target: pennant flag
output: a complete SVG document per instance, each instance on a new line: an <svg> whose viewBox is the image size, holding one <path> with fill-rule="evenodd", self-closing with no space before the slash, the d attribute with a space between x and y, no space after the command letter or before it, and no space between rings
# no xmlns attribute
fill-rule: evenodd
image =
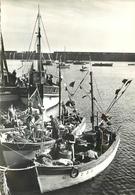
<svg viewBox="0 0 135 195"><path fill-rule="evenodd" d="M75 106L75 102L72 100L68 100L65 105L69 107L74 107Z"/></svg>
<svg viewBox="0 0 135 195"><path fill-rule="evenodd" d="M86 96L88 95L84 95L84 96L81 97L83 98L88 97Z"/></svg>
<svg viewBox="0 0 135 195"><path fill-rule="evenodd" d="M74 87L75 81L74 81L69 84L70 87Z"/></svg>
<svg viewBox="0 0 135 195"><path fill-rule="evenodd" d="M115 95L119 95L117 94L119 93L121 89L116 89L115 94Z"/></svg>
<svg viewBox="0 0 135 195"><path fill-rule="evenodd" d="M107 116L103 113L102 112L101 119L104 120L106 123L108 120L108 116Z"/></svg>
<svg viewBox="0 0 135 195"><path fill-rule="evenodd" d="M97 102L96 98L94 97L93 96L93 100Z"/></svg>
<svg viewBox="0 0 135 195"><path fill-rule="evenodd" d="M69 91L68 90L66 83L64 83L65 91Z"/></svg>
<svg viewBox="0 0 135 195"><path fill-rule="evenodd" d="M129 80L126 84L126 86L132 82L132 80Z"/></svg>
<svg viewBox="0 0 135 195"><path fill-rule="evenodd" d="M123 83L125 84L128 80L129 79L123 79L122 82Z"/></svg>

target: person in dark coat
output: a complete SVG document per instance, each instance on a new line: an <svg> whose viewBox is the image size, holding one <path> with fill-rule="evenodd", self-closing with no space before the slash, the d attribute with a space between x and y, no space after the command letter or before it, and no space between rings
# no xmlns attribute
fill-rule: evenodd
<svg viewBox="0 0 135 195"><path fill-rule="evenodd" d="M57 139L59 138L59 126L58 122L56 118L53 118L52 114L50 117L51 121L49 122L51 122L52 130L52 138Z"/></svg>

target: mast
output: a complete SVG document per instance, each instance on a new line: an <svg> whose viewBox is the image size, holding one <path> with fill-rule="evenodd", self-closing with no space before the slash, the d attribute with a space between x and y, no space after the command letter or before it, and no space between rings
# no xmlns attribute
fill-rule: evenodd
<svg viewBox="0 0 135 195"><path fill-rule="evenodd" d="M91 118L92 128L93 132L95 130L94 125L94 103L93 99L94 101L93 90L93 78L92 71L90 71L90 79L91 93Z"/></svg>
<svg viewBox="0 0 135 195"><path fill-rule="evenodd" d="M38 41L37 46L38 60L38 70L40 74L40 83L41 81L42 70L41 57L41 33L40 22L41 18L39 4L38 7L38 17L37 15L38 21L38 28L37 37Z"/></svg>
<svg viewBox="0 0 135 195"><path fill-rule="evenodd" d="M41 61L41 30L40 23L41 21L40 8L38 4L38 14L37 17L38 25L37 40L38 38L37 42L38 40L37 46L38 60L38 65L39 79L39 85L38 88L39 86L40 95L43 102L43 90L42 75L43 69Z"/></svg>
<svg viewBox="0 0 135 195"><path fill-rule="evenodd" d="M4 46L2 34L1 19L1 0L0 1L0 83L1 85L5 85L5 76L6 74L7 78L6 82L9 82L9 76L8 69L7 65L6 58L4 51Z"/></svg>
<svg viewBox="0 0 135 195"><path fill-rule="evenodd" d="M59 67L59 122L61 119L61 60L60 58Z"/></svg>

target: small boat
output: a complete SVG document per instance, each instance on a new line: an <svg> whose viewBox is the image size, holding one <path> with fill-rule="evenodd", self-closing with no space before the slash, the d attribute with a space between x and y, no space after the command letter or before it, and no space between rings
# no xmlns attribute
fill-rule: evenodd
<svg viewBox="0 0 135 195"><path fill-rule="evenodd" d="M85 62L84 61L76 60L72 62L74 63L72 64L77 65L85 65Z"/></svg>
<svg viewBox="0 0 135 195"><path fill-rule="evenodd" d="M88 68L85 66L81 66L83 67L79 70L83 72L85 71L88 71Z"/></svg>
<svg viewBox="0 0 135 195"><path fill-rule="evenodd" d="M47 66L52 66L54 62L51 60L42 60L42 65Z"/></svg>
<svg viewBox="0 0 135 195"><path fill-rule="evenodd" d="M93 63L92 66L107 67L112 67L113 65L113 63Z"/></svg>
<svg viewBox="0 0 135 195"><path fill-rule="evenodd" d="M35 157L35 156L42 148L42 151L46 150L50 150L53 146L55 142L55 140L49 135L51 135L50 128L48 131L48 126L44 127L42 119L44 117L37 115L37 111L35 109L35 115L33 110L32 113L26 113L26 111L21 113L21 117L16 115L16 119L13 119L9 120L8 118L4 118L3 125L1 129L0 130L0 152L1 156L0 165L8 166L11 167L15 167L19 165L23 165L27 163L32 161ZM37 117L39 118L35 121L36 116Z"/></svg>
<svg viewBox="0 0 135 195"><path fill-rule="evenodd" d="M126 90L130 84L131 80L124 79L122 82L122 87L116 90L114 99L110 104L106 112L101 114L101 119L100 124L97 119L97 124L95 124L94 103L95 98L93 92L92 72L90 72L91 100L92 111L91 112L91 117L92 129L86 131L77 138L74 137L71 131L67 132L62 138L57 140L56 144L50 153L45 155L39 155L32 164L24 167L11 169L11 168L0 167L5 175L6 181L7 186L10 191L10 193L14 192L28 192L39 191L43 193L60 189L78 184L90 179L98 175L107 168L114 158L118 149L120 142L119 128L115 129L115 130L110 128L110 119L108 113L113 106L119 99ZM98 114L97 117L98 120Z"/></svg>
<svg viewBox="0 0 135 195"><path fill-rule="evenodd" d="M58 69L59 67L60 66L61 69L69 69L70 68L70 64L66 64L65 62L61 62L63 63L59 63L61 64L57 66Z"/></svg>
<svg viewBox="0 0 135 195"><path fill-rule="evenodd" d="M35 34L37 34L37 58L38 56L37 63L36 65L33 61L31 64L31 67L27 75L29 75L24 79L24 84L18 85L19 92L19 96L24 105L28 105L28 96L29 96L34 92L38 85L38 88L44 107L48 112L48 116L54 113L56 117L58 115L58 111L59 95L59 89L57 77L51 74L47 73L47 71L44 66L43 63L41 51L41 28L40 24L42 24L41 21L41 16L39 8L38 11L35 27L37 27L37 33L35 30ZM37 70L35 67L37 64ZM50 63L50 61L47 62Z"/></svg>
<svg viewBox="0 0 135 195"><path fill-rule="evenodd" d="M59 64L57 65L57 68L61 68L61 69L69 69L70 68L70 61L66 60L66 49L64 48L64 54L63 54L63 58L62 57L60 57L60 60L57 60L57 55L56 55L56 60L55 60L56 64ZM57 62L59 62L57 63ZM58 54L58 53L57 54Z"/></svg>
<svg viewBox="0 0 135 195"><path fill-rule="evenodd" d="M135 66L135 63L129 63L128 66Z"/></svg>

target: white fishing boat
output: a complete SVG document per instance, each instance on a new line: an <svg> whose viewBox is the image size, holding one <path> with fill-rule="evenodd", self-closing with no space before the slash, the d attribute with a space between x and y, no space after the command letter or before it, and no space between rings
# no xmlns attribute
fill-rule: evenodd
<svg viewBox="0 0 135 195"><path fill-rule="evenodd" d="M27 119L27 125L18 125L16 126L15 122L11 123L10 121L10 125L12 125L12 127L7 127L8 123L0 129L0 155L1 153L0 165L11 167L15 167L21 165L23 165L29 162L30 163L35 157L35 155L41 151L46 151L50 150L53 146L55 142L55 141L51 136L50 130L42 126L41 122L36 122L32 124L32 120ZM28 122L29 123L31 124L29 126Z"/></svg>
<svg viewBox="0 0 135 195"><path fill-rule="evenodd" d="M92 102L91 103L92 108L91 117L92 129L83 133L82 135L77 138L73 139L73 134L70 132L60 140L56 144L52 151L47 155L38 156L35 160L32 165L20 168L10 168L0 167L4 174L6 178L6 183L10 193L39 191L43 193L60 189L78 184L90 179L96 176L106 169L113 160L115 156L119 146L120 142L119 127L114 129L110 128L108 112L112 107L119 99L126 90L132 81L125 79L121 82L123 83L121 88L116 90L114 99L109 106L106 113L101 115L101 122L95 124L94 103L95 98L93 95L92 72L90 72L91 98ZM70 145L70 150L64 148Z"/></svg>
<svg viewBox="0 0 135 195"><path fill-rule="evenodd" d="M88 70L87 66L83 66L83 64L80 70L80 71L85 72L83 71L88 71Z"/></svg>
<svg viewBox="0 0 135 195"><path fill-rule="evenodd" d="M75 185L91 179L103 171L111 163L115 156L120 142L120 138L117 134L115 139L109 148L100 156L96 159L90 160L89 162L85 163L84 162L77 165L71 165L65 166L67 165L50 166L39 164L25 168L15 169L7 169L7 170L2 167L6 174L6 179L8 188L9 188L11 193L20 192L26 192L39 191L42 193L56 190Z"/></svg>
<svg viewBox="0 0 135 195"><path fill-rule="evenodd" d="M41 42L41 37L42 39L41 32L41 23L42 25L44 24L40 22L42 21L39 9L38 10L38 15L37 15L35 27L38 27L37 28L37 33L36 34L36 29L34 28L35 33L37 36L37 64L34 64L34 61L31 65L31 68L28 74L28 79L27 77L28 83L28 85L24 87L25 86L21 86L19 87L20 93L19 91L19 96L22 102L26 105L28 104L28 96L32 94L37 86L38 86L39 91L43 104L43 105L46 110L46 114L48 111L48 116L52 114L56 116L58 115L58 111L59 95L59 88L57 80L57 77L52 75L52 74L47 73L47 71L45 68L45 67L42 62ZM37 65L37 70L35 67Z"/></svg>

